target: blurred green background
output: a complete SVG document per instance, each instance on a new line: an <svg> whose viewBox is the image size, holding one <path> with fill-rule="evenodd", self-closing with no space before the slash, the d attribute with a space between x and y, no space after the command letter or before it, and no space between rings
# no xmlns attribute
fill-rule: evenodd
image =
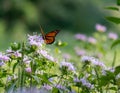
<svg viewBox="0 0 120 93"><path fill-rule="evenodd" d="M61 35L58 37L61 38L61 36L63 40L65 37L68 41L69 42L71 38L70 39L69 34L74 34L79 32L83 33L90 34L95 31L95 27L94 29L96 23L100 23L107 26L110 30L117 31L119 31L116 26L112 23L108 22L105 18L105 16L108 16L113 14L115 14L110 11L106 10L105 7L115 5L116 2L113 0L0 0L0 50L4 50L7 49L11 42L15 42L24 40L26 35L31 33L36 32L40 33L39 23L43 28L45 32L48 32L55 29L60 29L61 31Z"/></svg>

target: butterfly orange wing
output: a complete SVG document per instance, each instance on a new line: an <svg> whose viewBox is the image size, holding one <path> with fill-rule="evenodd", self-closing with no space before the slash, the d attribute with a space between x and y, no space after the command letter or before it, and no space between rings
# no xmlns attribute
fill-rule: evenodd
<svg viewBox="0 0 120 93"><path fill-rule="evenodd" d="M45 39L44 39L46 44L51 44L55 41L55 37L59 32L61 30L54 30L56 31L52 31L46 34L45 35Z"/></svg>

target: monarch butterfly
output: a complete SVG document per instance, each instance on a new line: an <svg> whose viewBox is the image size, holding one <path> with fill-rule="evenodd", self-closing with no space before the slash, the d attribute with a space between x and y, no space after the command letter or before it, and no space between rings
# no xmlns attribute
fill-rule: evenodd
<svg viewBox="0 0 120 93"><path fill-rule="evenodd" d="M46 34L44 34L44 33L41 26L40 25L40 29L44 42L47 44L51 44L55 41L55 37L59 32L61 30L55 30L50 32Z"/></svg>

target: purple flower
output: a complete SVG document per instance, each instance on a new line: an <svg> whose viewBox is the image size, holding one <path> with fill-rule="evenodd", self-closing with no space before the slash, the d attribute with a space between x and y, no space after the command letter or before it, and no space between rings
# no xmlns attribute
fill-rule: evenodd
<svg viewBox="0 0 120 93"><path fill-rule="evenodd" d="M84 86L90 89L93 89L94 87L94 85L93 85L86 80L85 78L81 78L80 81L82 84Z"/></svg>
<svg viewBox="0 0 120 93"><path fill-rule="evenodd" d="M41 87L47 90L51 90L53 88L50 86L51 85L45 84Z"/></svg>
<svg viewBox="0 0 120 93"><path fill-rule="evenodd" d="M70 63L68 62L61 62L61 69L63 67L67 67L68 70L74 72L75 70L74 66Z"/></svg>
<svg viewBox="0 0 120 93"><path fill-rule="evenodd" d="M79 40L86 41L87 38L86 35L82 34L76 34L75 37L78 41Z"/></svg>
<svg viewBox="0 0 120 93"><path fill-rule="evenodd" d="M4 55L4 54L0 52L0 60L5 62L10 60L10 58L6 55Z"/></svg>
<svg viewBox="0 0 120 93"><path fill-rule="evenodd" d="M26 67L28 68L25 68L25 71L29 73L33 72L32 71L30 67Z"/></svg>
<svg viewBox="0 0 120 93"><path fill-rule="evenodd" d="M61 90L67 89L65 87L60 84L59 83L56 87L59 89L63 89Z"/></svg>
<svg viewBox="0 0 120 93"><path fill-rule="evenodd" d="M0 61L0 66L4 66L2 65L6 64L2 61Z"/></svg>
<svg viewBox="0 0 120 93"><path fill-rule="evenodd" d="M113 73L115 72L115 68L111 67L110 67L108 68L107 69L107 70Z"/></svg>
<svg viewBox="0 0 120 93"><path fill-rule="evenodd" d="M101 67L106 68L106 67L103 62L101 62L97 59L93 57L87 56L82 56L81 58L82 62L89 62L96 66L100 66Z"/></svg>
<svg viewBox="0 0 120 93"><path fill-rule="evenodd" d="M94 85L93 85L86 80L86 78L82 78L80 79L76 78L75 77L74 82L79 83L80 83L85 87L90 88L88 89L93 89L94 87Z"/></svg>
<svg viewBox="0 0 120 93"><path fill-rule="evenodd" d="M116 72L115 71L115 68L110 67L102 70L102 75L106 75L106 71L108 71L112 73Z"/></svg>
<svg viewBox="0 0 120 93"><path fill-rule="evenodd" d="M116 33L111 32L108 34L108 38L115 40L119 37L118 36Z"/></svg>
<svg viewBox="0 0 120 93"><path fill-rule="evenodd" d="M99 66L103 68L107 68L106 67L104 63L99 61L98 59L94 58L92 60L91 58L92 64L96 65L94 66Z"/></svg>
<svg viewBox="0 0 120 93"><path fill-rule="evenodd" d="M97 40L95 38L91 37L89 37L88 40L88 42L92 44L96 44Z"/></svg>
<svg viewBox="0 0 120 93"><path fill-rule="evenodd" d="M50 56L46 50L38 50L37 52L47 59L53 62L55 62L55 60L51 55Z"/></svg>
<svg viewBox="0 0 120 93"><path fill-rule="evenodd" d="M82 62L91 62L89 63L93 62L90 60L94 57L86 56L82 56L81 59Z"/></svg>
<svg viewBox="0 0 120 93"><path fill-rule="evenodd" d="M7 80L8 82L12 80L12 76L9 76L8 74Z"/></svg>
<svg viewBox="0 0 120 93"><path fill-rule="evenodd" d="M34 45L40 47L42 47L43 43L44 45L44 41L42 37L43 36L33 35L34 36L28 35L28 42L30 45Z"/></svg>
<svg viewBox="0 0 120 93"><path fill-rule="evenodd" d="M66 53L67 54L63 54L63 58L66 59L70 59L72 57L70 55Z"/></svg>
<svg viewBox="0 0 120 93"><path fill-rule="evenodd" d="M80 81L76 76L74 79L74 82L80 82Z"/></svg>
<svg viewBox="0 0 120 93"><path fill-rule="evenodd" d="M19 51L15 51L14 54L15 57L22 57L22 55Z"/></svg>
<svg viewBox="0 0 120 93"><path fill-rule="evenodd" d="M82 56L85 55L86 51L82 49L75 48L76 53L78 56Z"/></svg>
<svg viewBox="0 0 120 93"><path fill-rule="evenodd" d="M16 58L21 57L22 57L22 55L19 50L15 51L14 51L10 48L6 50L8 56L15 56Z"/></svg>
<svg viewBox="0 0 120 93"><path fill-rule="evenodd" d="M106 31L106 27L105 26L100 24L96 24L95 28L96 28L97 31L101 32L105 32Z"/></svg>
<svg viewBox="0 0 120 93"><path fill-rule="evenodd" d="M29 64L31 61L28 56L24 56L23 62L27 64Z"/></svg>
<svg viewBox="0 0 120 93"><path fill-rule="evenodd" d="M17 90L12 92L15 93L49 93L44 90L39 90L39 89L35 87L31 87L29 88L23 87L21 91L21 88L15 89Z"/></svg>

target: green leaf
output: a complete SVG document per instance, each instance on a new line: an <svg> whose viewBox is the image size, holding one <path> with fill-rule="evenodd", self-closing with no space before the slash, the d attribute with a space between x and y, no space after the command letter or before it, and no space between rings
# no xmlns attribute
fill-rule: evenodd
<svg viewBox="0 0 120 93"><path fill-rule="evenodd" d="M102 86L106 86L110 81L110 80L107 76L103 76L99 78L99 86L101 87Z"/></svg>
<svg viewBox="0 0 120 93"><path fill-rule="evenodd" d="M34 79L35 80L36 80L38 84L40 83L39 78L36 76L31 75Z"/></svg>
<svg viewBox="0 0 120 93"><path fill-rule="evenodd" d="M60 93L59 89L55 88L53 88L52 91L52 93Z"/></svg>
<svg viewBox="0 0 120 93"><path fill-rule="evenodd" d="M117 45L120 44L120 39L116 40L112 43L111 48L111 49Z"/></svg>
<svg viewBox="0 0 120 93"><path fill-rule="evenodd" d="M113 62L112 63L112 67L116 66L115 65L117 52L115 50L114 55Z"/></svg>
<svg viewBox="0 0 120 93"><path fill-rule="evenodd" d="M116 17L106 17L106 19L117 24L120 24L120 18Z"/></svg>
<svg viewBox="0 0 120 93"><path fill-rule="evenodd" d="M119 8L115 7L114 7L110 6L112 7L107 7L104 9L114 10L119 11Z"/></svg>
<svg viewBox="0 0 120 93"><path fill-rule="evenodd" d="M117 0L117 5L120 5L120 0Z"/></svg>
<svg viewBox="0 0 120 93"><path fill-rule="evenodd" d="M115 67L115 75L119 74L120 72L120 66L116 66L118 67Z"/></svg>
<svg viewBox="0 0 120 93"><path fill-rule="evenodd" d="M117 88L115 87L111 87L108 89L112 90L117 91Z"/></svg>
<svg viewBox="0 0 120 93"><path fill-rule="evenodd" d="M55 77L59 76L57 75L53 75L49 76L49 79Z"/></svg>
<svg viewBox="0 0 120 93"><path fill-rule="evenodd" d="M13 91L17 82L16 80L16 82L12 84L8 90L8 92L6 93L13 93Z"/></svg>
<svg viewBox="0 0 120 93"><path fill-rule="evenodd" d="M19 62L16 62L13 66L13 74L15 70L17 65L18 65Z"/></svg>

